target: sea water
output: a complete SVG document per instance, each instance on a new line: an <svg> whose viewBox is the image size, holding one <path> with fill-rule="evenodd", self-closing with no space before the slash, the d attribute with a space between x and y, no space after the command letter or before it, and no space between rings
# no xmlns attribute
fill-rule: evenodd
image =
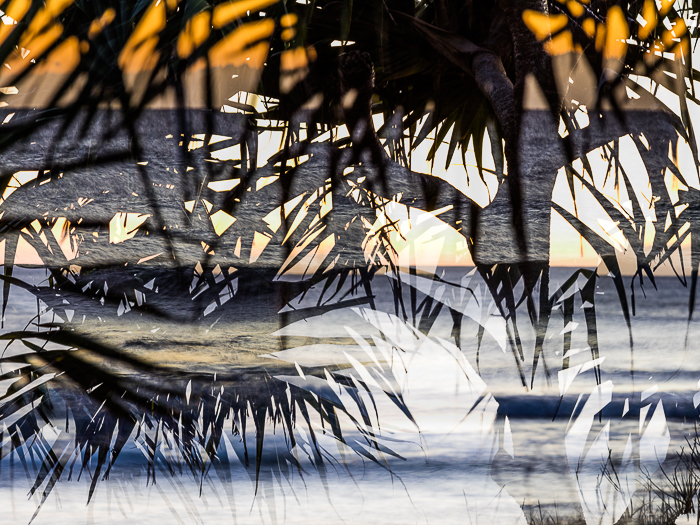
<svg viewBox="0 0 700 525"><path fill-rule="evenodd" d="M608 275L597 278L595 302L599 355L592 355L580 298L575 299L574 325L565 326L561 307L553 310L538 365L534 368L535 333L523 303L517 309L517 326L523 354L509 342L513 321L504 322L483 279L471 268L439 268L440 282L411 275L376 275L372 281L373 308L365 303L297 317L283 327L280 314L251 325L253 318L225 314L188 325L141 319L135 311L118 317L114 305L96 303L85 320L75 316L69 326L93 334L103 330L123 341L194 338L216 355L199 372L224 374L235 367L250 367L251 373L313 392L315 396L336 395L348 412L339 414L343 443L316 417L309 426L297 418L294 450L284 427L267 425L257 465L255 422L247 425L248 465L242 439L227 422L215 459L198 472L190 470L165 432L150 430L156 449L153 475L140 437L134 433L119 455L107 480L100 479L88 504L94 457L77 479L85 451L78 453L70 480L65 472L50 492L33 523L146 523L155 520L180 523L325 523L338 520L351 523L526 523L534 509L552 515L584 517L588 522L611 523L620 518L634 496L644 492L644 481L675 461L675 453L694 435L698 414L693 398L698 391L697 320L688 321L688 289L674 277L656 277L656 285L635 283L635 307L630 337L614 282ZM28 441L0 462L3 523L28 523L41 501L46 481L32 497L27 496L47 452ZM444 306L426 334L416 330L411 312L404 318L391 293L399 280L418 289L417 302L429 296ZM29 291L12 287L3 331L36 329L37 300ZM350 416L362 419L354 402L334 379L343 375L364 381L370 424L357 426ZM57 449L72 436L64 421L51 421L42 430L44 441ZM46 270L15 268L15 277L37 285L46 279ZM313 290L288 302L297 313L317 304ZM574 272L572 268L553 268L550 275L550 294ZM563 337L571 332L568 370L581 366L570 382L563 368ZM140 344L128 350L141 355L168 350L167 345ZM236 353L252 340L256 360L236 361ZM449 308L465 313L457 342ZM401 394L410 419L386 393ZM243 392L264 387L251 380L238 386ZM381 447L363 446L369 431ZM15 341L5 352L27 352ZM188 351L190 364L197 361L197 348ZM625 288L629 300L631 281L626 277ZM479 345L479 324L486 328ZM168 465L182 466L170 472Z"/></svg>

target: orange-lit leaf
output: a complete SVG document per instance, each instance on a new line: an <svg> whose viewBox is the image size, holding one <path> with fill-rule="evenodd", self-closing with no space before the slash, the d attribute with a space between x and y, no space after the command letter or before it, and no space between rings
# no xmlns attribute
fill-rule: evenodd
<svg viewBox="0 0 700 525"><path fill-rule="evenodd" d="M687 27L684 21L680 18L675 21L675 26L673 29L664 31L662 37L662 41L665 47L670 48L675 44L674 39L680 38L684 36L687 32Z"/></svg>
<svg viewBox="0 0 700 525"><path fill-rule="evenodd" d="M571 32L567 30L559 34L544 44L544 48L547 53L553 56L563 55L574 51L573 41Z"/></svg>
<svg viewBox="0 0 700 525"><path fill-rule="evenodd" d="M281 55L281 69L284 71L289 71L301 68L307 66L308 62L306 51L303 47L297 47L297 48L284 51Z"/></svg>
<svg viewBox="0 0 700 525"><path fill-rule="evenodd" d="M538 40L542 41L551 35L564 28L568 22L568 18L564 14L551 16L532 10L525 10L523 14L523 20L527 27L531 30Z"/></svg>
<svg viewBox="0 0 700 525"><path fill-rule="evenodd" d="M675 0L660 0L660 3L659 12L662 16L667 14L675 2Z"/></svg>
<svg viewBox="0 0 700 525"><path fill-rule="evenodd" d="M5 13L5 15L9 17L18 22L21 21L29 9L31 4L31 0L13 0L9 5Z"/></svg>
<svg viewBox="0 0 700 525"><path fill-rule="evenodd" d="M29 53L24 55L24 59L20 54L8 62L14 74L20 74L30 63L31 59L37 59L61 36L63 29L62 24L56 23L49 28L29 41L25 41L23 36L20 47L28 49Z"/></svg>
<svg viewBox="0 0 700 525"><path fill-rule="evenodd" d="M158 35L165 28L166 20L165 2L156 0L150 6L131 35L120 54L118 62L121 70L136 71L146 70L153 67L157 60L155 52L159 39Z"/></svg>
<svg viewBox="0 0 700 525"><path fill-rule="evenodd" d="M645 26L639 28L638 35L641 40L646 40L654 29L655 29L658 22L658 17L654 0L645 0L645 2L642 11L642 16L646 22Z"/></svg>
<svg viewBox="0 0 700 525"><path fill-rule="evenodd" d="M294 26L297 23L298 19L297 15L293 13L289 13L282 16L280 20L282 27L286 27L286 28Z"/></svg>
<svg viewBox="0 0 700 525"><path fill-rule="evenodd" d="M623 12L619 6L614 6L608 10L607 21L607 33L605 43L604 58L610 60L621 60L626 56L627 45L626 41L629 37L629 28Z"/></svg>
<svg viewBox="0 0 700 525"><path fill-rule="evenodd" d="M35 36L45 30L55 22L55 18L74 2L71 0L48 0L44 8L40 9L36 14L22 36L20 43L20 47L26 47L26 43L30 41Z"/></svg>
<svg viewBox="0 0 700 525"><path fill-rule="evenodd" d="M28 11L31 4L30 0L13 0L7 8L5 15L17 21L21 21ZM6 26L3 22L0 26L0 44L5 41L15 28L15 26L10 24Z"/></svg>
<svg viewBox="0 0 700 525"><path fill-rule="evenodd" d="M588 18L583 22L582 26L587 35L588 36L592 38L595 34L595 27L596 27L594 19L590 18Z"/></svg>
<svg viewBox="0 0 700 525"><path fill-rule="evenodd" d="M308 48L307 46L307 55L310 61L314 61L317 59L318 55L316 50L313 46L309 46Z"/></svg>
<svg viewBox="0 0 700 525"><path fill-rule="evenodd" d="M88 37L91 39L95 38L104 28L114 20L115 15L115 11L112 7L105 10L105 11L99 19L95 19L91 24L88 33Z"/></svg>
<svg viewBox="0 0 700 525"><path fill-rule="evenodd" d="M585 10L583 6L575 0L569 0L566 5L571 15L577 18L581 17L584 14Z"/></svg>
<svg viewBox="0 0 700 525"><path fill-rule="evenodd" d="M274 21L267 19L258 22L251 22L242 25L211 48L209 55L212 67L223 67L229 65L239 66L246 64L250 67L256 69L261 68L266 58L269 47L269 43L265 41L251 47L250 45L270 37L275 27Z"/></svg>
<svg viewBox="0 0 700 525"><path fill-rule="evenodd" d="M191 55L193 51L209 37L210 31L210 14L207 10L195 15L188 21L184 30L180 33L177 44L178 57L182 58L186 58Z"/></svg>
<svg viewBox="0 0 700 525"><path fill-rule="evenodd" d="M57 74L63 74L72 72L78 65L80 61L80 42L76 36L72 36L68 38L47 55L46 59L42 61L40 65L37 69L37 74L44 74L48 73Z"/></svg>
<svg viewBox="0 0 700 525"><path fill-rule="evenodd" d="M219 29L224 26L246 15L248 11L254 12L264 8L277 2L279 0L239 0L219 5L215 7L213 12L212 23L215 29Z"/></svg>

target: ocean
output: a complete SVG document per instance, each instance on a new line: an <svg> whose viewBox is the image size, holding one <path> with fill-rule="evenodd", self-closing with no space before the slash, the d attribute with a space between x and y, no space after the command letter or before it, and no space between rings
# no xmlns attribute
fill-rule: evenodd
<svg viewBox="0 0 700 525"><path fill-rule="evenodd" d="M696 361L698 320L688 321L688 289L674 277L656 277L656 285L635 283L635 314L631 319L633 349L614 282L605 274L596 278L595 309L599 355L591 354L582 301L575 290L573 324L564 322L563 307L554 307L532 383L535 334L524 303L516 311L523 356L507 340L513 324L502 319L482 277L470 267L438 269L439 282L407 273L378 272L367 287L353 288L350 278L335 296L322 295L323 282L279 305L275 292L251 281L211 314L194 319L182 313L192 299L167 295L173 272L148 268L156 280L145 304L171 304L170 318L136 306L120 313L115 301L73 306L69 295L53 308L29 291L11 287L3 332L36 328L37 303L43 311L40 322L50 321L150 364L137 372L98 352L84 359L124 379L111 389L151 388L142 403L131 403L132 425L107 478L97 468L101 446L112 454L121 428L130 428L125 415L107 436L75 443L89 434L87 420L109 426L108 408L99 403L100 384L88 395L84 385L61 380L60 363L35 372L59 374L45 384L53 406L39 417L37 439L20 439L11 453L5 424L0 477L5 523L27 523L47 493L34 523L144 523L159 520L181 523L325 523L329 521L400 523L524 523L548 516L584 518L590 523L613 523L626 511L637 509L651 479L657 482L675 465L677 452L696 436L698 377ZM66 465L54 486L50 475L41 479L33 496L27 495L47 464L51 452ZM14 277L41 287L47 270L15 267ZM551 268L550 295L573 274L573 268ZM93 278L109 284L125 280L127 269ZM408 314L397 308L395 288L400 279ZM568 368L564 369L563 339L571 333ZM415 306L430 297L433 303L410 309L410 287L416 288ZM451 310L463 313L458 342ZM28 352L18 340L4 354ZM485 328L479 345L479 325Z"/></svg>

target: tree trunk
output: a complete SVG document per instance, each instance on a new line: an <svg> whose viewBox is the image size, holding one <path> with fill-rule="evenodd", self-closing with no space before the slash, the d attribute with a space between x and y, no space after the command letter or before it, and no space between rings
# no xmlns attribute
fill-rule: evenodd
<svg viewBox="0 0 700 525"><path fill-rule="evenodd" d="M552 193L558 169L567 161L557 133L560 100L556 90L550 58L523 21L522 14L526 9L546 11L546 3L541 0L511 0L502 3L512 40L515 71L515 81L510 97L487 96L499 119L505 137L505 153L508 164L508 173L493 202L481 212L475 228L474 251L475 262L484 264L547 261L549 257L549 241ZM531 108L526 99L532 96L531 89L535 83L542 91L545 99ZM477 79L479 61L475 58L474 66ZM502 114L512 118L512 122L503 121Z"/></svg>

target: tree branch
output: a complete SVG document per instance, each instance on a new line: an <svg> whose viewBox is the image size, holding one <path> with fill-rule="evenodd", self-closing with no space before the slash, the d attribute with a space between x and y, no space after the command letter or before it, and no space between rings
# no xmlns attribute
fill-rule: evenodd
<svg viewBox="0 0 700 525"><path fill-rule="evenodd" d="M405 19L425 38L427 43L444 58L474 78L477 85L490 103L498 119L507 141L514 137L514 103L513 86L499 57L488 49L478 46L466 38L454 33L443 30L416 18L402 13L395 14Z"/></svg>

